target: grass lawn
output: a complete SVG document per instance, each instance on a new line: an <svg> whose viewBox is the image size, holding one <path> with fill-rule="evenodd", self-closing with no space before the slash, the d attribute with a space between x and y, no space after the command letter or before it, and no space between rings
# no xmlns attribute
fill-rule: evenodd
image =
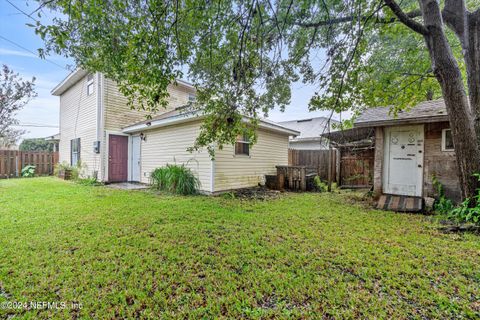
<svg viewBox="0 0 480 320"><path fill-rule="evenodd" d="M443 234L437 230L438 224L428 217L371 210L352 204L344 194L290 194L275 200L252 202L199 196L187 197L156 195L150 192L113 190L102 187L83 186L50 178L0 180L0 303L11 302L0 309L0 319L15 314L17 318L93 318L97 319L126 318L189 318L193 319L232 318L380 318L409 319L442 318L480 318L480 237L472 234ZM11 309L13 302L57 302L58 309ZM81 304L81 308L71 308L72 303Z"/></svg>

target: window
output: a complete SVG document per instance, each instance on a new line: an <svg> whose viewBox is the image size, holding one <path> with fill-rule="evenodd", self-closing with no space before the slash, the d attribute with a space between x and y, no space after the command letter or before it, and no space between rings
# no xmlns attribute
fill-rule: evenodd
<svg viewBox="0 0 480 320"><path fill-rule="evenodd" d="M250 142L248 137L245 133L244 135L239 135L237 138L237 140L235 146L235 155L249 155L249 150Z"/></svg>
<svg viewBox="0 0 480 320"><path fill-rule="evenodd" d="M88 97L90 95L94 92L94 78L93 74L88 74L87 77L87 84L86 82L87 89L87 93Z"/></svg>
<svg viewBox="0 0 480 320"><path fill-rule="evenodd" d="M72 166L76 166L80 160L80 138L76 138L71 140L71 164Z"/></svg>
<svg viewBox="0 0 480 320"><path fill-rule="evenodd" d="M191 103L195 102L196 100L196 95L191 93L190 93L188 97L188 101Z"/></svg>
<svg viewBox="0 0 480 320"><path fill-rule="evenodd" d="M443 129L442 132L442 151L453 151L454 149L453 140L452 136L451 129Z"/></svg>

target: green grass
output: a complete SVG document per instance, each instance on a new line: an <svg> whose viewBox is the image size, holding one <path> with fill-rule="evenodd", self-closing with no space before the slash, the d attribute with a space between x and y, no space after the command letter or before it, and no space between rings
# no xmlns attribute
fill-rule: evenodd
<svg viewBox="0 0 480 320"><path fill-rule="evenodd" d="M26 302L30 301L67 302L66 309L24 310L0 309L0 319L13 315L17 318L91 318L100 319L123 318L189 318L193 319L232 318L378 318L411 319L434 318L475 318L480 316L480 238L472 234L442 234L433 219L423 216L369 210L351 203L346 196L308 193L288 195L276 200L253 202L198 196L189 197L158 195L148 192L112 190L104 187L90 187L49 178L0 180L0 302ZM71 302L81 303L81 310L70 308Z"/></svg>

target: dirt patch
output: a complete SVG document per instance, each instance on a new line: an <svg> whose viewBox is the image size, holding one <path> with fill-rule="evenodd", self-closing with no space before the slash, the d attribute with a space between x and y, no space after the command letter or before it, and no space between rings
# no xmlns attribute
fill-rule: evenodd
<svg viewBox="0 0 480 320"><path fill-rule="evenodd" d="M272 190L265 187L255 187L251 188L247 188L239 189L228 192L221 194L222 197L227 198L234 198L244 200L265 200L276 199L282 196L282 192L276 190Z"/></svg>

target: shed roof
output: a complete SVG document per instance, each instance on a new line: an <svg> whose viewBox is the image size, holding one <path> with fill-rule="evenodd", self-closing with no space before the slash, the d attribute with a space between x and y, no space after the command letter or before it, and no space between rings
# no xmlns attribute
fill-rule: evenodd
<svg viewBox="0 0 480 320"><path fill-rule="evenodd" d="M439 122L448 121L448 116L443 98L437 100L425 101L408 110L399 111L395 117L390 111L390 107L367 108L356 120L354 124L355 127L370 127L390 125L399 124L422 123Z"/></svg>

